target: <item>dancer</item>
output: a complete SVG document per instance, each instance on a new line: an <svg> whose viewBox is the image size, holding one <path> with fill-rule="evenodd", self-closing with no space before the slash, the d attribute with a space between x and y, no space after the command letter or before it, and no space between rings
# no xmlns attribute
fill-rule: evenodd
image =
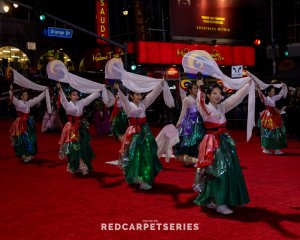
<svg viewBox="0 0 300 240"><path fill-rule="evenodd" d="M43 119L41 128L41 132L45 132L48 130L54 130L61 129L62 127L62 123L59 115L57 103L57 100L53 93L52 92L51 99L51 106L52 112L50 113L49 114L47 110L45 113Z"/></svg>
<svg viewBox="0 0 300 240"><path fill-rule="evenodd" d="M199 104L197 100L198 87L197 87L196 83L190 83L187 88L187 92L182 104L182 108L180 116L176 125L177 129L179 126L179 135L181 140L179 150L174 152L178 161L183 161L186 165L195 164L193 160L197 159L198 155L198 148L200 143L202 139L205 134L205 128L204 130L203 120L198 110ZM201 84L203 85L203 81L199 80Z"/></svg>
<svg viewBox="0 0 300 240"><path fill-rule="evenodd" d="M258 124L261 130L261 144L263 149L263 153L268 154L272 154L271 150L274 150L274 155L279 155L283 154L282 149L287 147L285 128L281 117L280 112L276 107L275 103L283 97L285 90L286 86L284 85L279 93L280 94L275 95L275 89L273 86L269 86L266 90L267 97L261 92L259 88L257 88L260 97L266 108L263 112L261 112Z"/></svg>
<svg viewBox="0 0 300 240"><path fill-rule="evenodd" d="M146 121L146 110L158 96L162 90L162 85L158 84L152 91L146 95L144 100L141 93L130 92L129 96L131 100L130 102L120 89L118 85L116 86L118 90L120 100L127 115L129 120L129 126L122 140L122 145L120 151L120 159L119 164L124 171L125 179L129 184L139 184L141 189L146 190L151 189L155 178L162 168L162 167L157 155L157 144Z"/></svg>
<svg viewBox="0 0 300 240"><path fill-rule="evenodd" d="M225 113L229 111L239 104L248 93L248 89L251 84L249 80L241 89L224 101L222 103L222 88L217 84L211 86L207 91L207 96L209 100L209 104L205 104L203 93L201 93L200 104L200 112L204 122L206 133L199 146L199 151L198 160L196 164L197 170L194 186L194 190L200 192L195 201L196 204L201 206L205 205L210 208L214 208L218 212L224 214L231 214L233 211L227 207L243 205L249 202L248 193L233 140L228 133L226 129L226 122Z"/></svg>
<svg viewBox="0 0 300 240"><path fill-rule="evenodd" d="M94 116L93 120L95 124L96 132L96 133L98 137L105 136L109 135L110 129L109 116L109 112L107 108L104 103L100 100L96 100L94 106L95 111L94 112Z"/></svg>
<svg viewBox="0 0 300 240"><path fill-rule="evenodd" d="M20 91L20 100L16 98L13 94L13 85L10 85L10 91L9 89L10 98L12 102L16 107L18 117L17 118L12 125L10 129L11 140L16 156L20 157L24 162L28 162L32 160L32 157L36 155L37 151L36 131L33 117L30 116L30 108L41 102L45 97L45 91L36 97L32 99L28 100L28 94L27 90Z"/></svg>
<svg viewBox="0 0 300 240"><path fill-rule="evenodd" d="M59 91L60 100L62 105L66 111L68 121L65 125L62 131L61 137L59 142L60 148L60 152L59 154L61 159L68 158L68 162L67 171L72 173L81 172L82 175L86 175L92 170L92 166L91 161L94 157L94 154L90 145L90 135L88 131L89 123L81 118L83 113L83 108L91 103L95 99L100 96L99 92L92 93L87 97L83 99L79 100L79 95L77 90L72 89L70 93L70 101L68 101L61 87L60 83L57 83L57 87Z"/></svg>
<svg viewBox="0 0 300 240"><path fill-rule="evenodd" d="M114 137L117 139L121 140L128 126L128 119L126 114L122 106L122 103L118 95L119 84L116 81L114 84L115 91L116 90L114 107L110 119L112 132Z"/></svg>

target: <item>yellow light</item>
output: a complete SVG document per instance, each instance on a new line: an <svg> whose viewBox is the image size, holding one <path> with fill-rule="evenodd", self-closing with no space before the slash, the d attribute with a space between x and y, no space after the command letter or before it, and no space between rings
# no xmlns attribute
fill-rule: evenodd
<svg viewBox="0 0 300 240"><path fill-rule="evenodd" d="M13 4L14 8L18 8L18 4L14 3Z"/></svg>
<svg viewBox="0 0 300 240"><path fill-rule="evenodd" d="M6 3L3 7L4 12L7 13L9 11L9 7Z"/></svg>

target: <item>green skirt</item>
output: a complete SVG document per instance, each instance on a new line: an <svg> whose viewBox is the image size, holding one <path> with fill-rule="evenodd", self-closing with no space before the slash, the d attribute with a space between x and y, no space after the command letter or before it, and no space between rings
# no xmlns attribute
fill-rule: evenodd
<svg viewBox="0 0 300 240"><path fill-rule="evenodd" d="M272 129L268 129L261 126L260 119L258 121L258 127L260 127L261 131L261 144L264 149L271 150L275 150L285 148L287 147L286 135L286 131L283 123L281 128Z"/></svg>
<svg viewBox="0 0 300 240"><path fill-rule="evenodd" d="M25 156L32 156L36 155L37 151L37 145L36 132L35 123L33 117L29 117L27 121L27 129L25 132L18 136L11 136L11 140L16 156L20 157Z"/></svg>
<svg viewBox="0 0 300 240"><path fill-rule="evenodd" d="M128 149L123 155L121 161L122 168L124 169L124 173L126 181L130 184L136 183L136 179L139 178L150 185L154 183L154 179L162 169L162 166L158 158L157 153L157 149L158 147L153 135L150 130L148 124L143 124L140 132L134 134Z"/></svg>
<svg viewBox="0 0 300 240"><path fill-rule="evenodd" d="M90 171L92 170L92 166L91 162L92 160L95 156L92 149L90 145L90 135L88 129L88 123L85 121L81 121L81 125L78 130L79 132L79 138L77 141L69 142L65 143L62 148L60 154L62 157L67 156L69 165L68 166L72 172L74 172L78 171L80 164L80 160L81 158L88 168L89 172Z"/></svg>
<svg viewBox="0 0 300 240"><path fill-rule="evenodd" d="M128 119L126 114L124 110L120 112L119 112L115 118L113 119L112 124L112 132L114 137L118 139L121 136L125 133L128 126Z"/></svg>
<svg viewBox="0 0 300 240"><path fill-rule="evenodd" d="M198 205L206 205L213 202L217 205L222 205L237 206L245 204L249 202L249 198L245 182L236 151L233 139L227 134L220 134L220 144L214 154L214 160L213 164L203 169L204 170L198 180L198 184L200 185L200 192L194 202Z"/></svg>

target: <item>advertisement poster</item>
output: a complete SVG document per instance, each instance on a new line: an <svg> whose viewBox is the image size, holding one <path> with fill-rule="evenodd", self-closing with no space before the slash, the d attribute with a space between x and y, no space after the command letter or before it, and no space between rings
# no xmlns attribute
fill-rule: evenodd
<svg viewBox="0 0 300 240"><path fill-rule="evenodd" d="M203 38L237 39L246 39L249 33L251 33L254 27L252 19L254 18L253 15L255 13L253 4L251 1L241 0L233 0L229 1L219 0L170 0L170 16L171 36L179 36Z"/></svg>

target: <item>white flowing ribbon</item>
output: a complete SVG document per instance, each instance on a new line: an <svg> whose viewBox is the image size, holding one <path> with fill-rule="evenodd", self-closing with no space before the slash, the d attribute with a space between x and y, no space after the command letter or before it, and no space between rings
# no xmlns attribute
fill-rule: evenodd
<svg viewBox="0 0 300 240"><path fill-rule="evenodd" d="M108 95L105 84L102 84L80 77L69 72L68 71L65 65L62 61L58 60L53 60L47 64L47 70L48 78L54 80L61 82L67 83L73 88L81 92L88 94L102 91L102 99L105 104L107 104L109 100Z"/></svg>
<svg viewBox="0 0 300 240"><path fill-rule="evenodd" d="M208 52L201 50L195 50L190 52L189 52L184 56L182 60L182 64L184 69L184 72L196 74L200 72L204 75L208 75L223 81L225 87L237 90L243 87L248 80L251 79L256 82L257 85L262 89L264 89L271 85L278 88L283 87L283 84L267 84L263 82L249 72L247 77L233 79L223 74L219 67L213 58ZM252 134L252 130L255 125L255 84L251 84L249 88L248 97L248 107L247 130L247 141L249 141Z"/></svg>
<svg viewBox="0 0 300 240"><path fill-rule="evenodd" d="M49 92L49 90L47 86L40 85L31 81L12 68L10 68L9 71L11 70L13 73L13 79L14 77L13 83L25 88L39 91L45 91L46 101L47 110L50 115L52 113L50 97Z"/></svg>
<svg viewBox="0 0 300 240"><path fill-rule="evenodd" d="M108 61L105 67L105 78L110 79L121 80L124 86L128 89L134 92L141 93L149 92L153 90L156 86L164 81L163 90L163 94L164 100L166 105L170 108L175 106L173 97L170 91L168 84L163 80L165 79L160 79L152 78L132 73L125 71L123 64L121 60L117 58L113 58Z"/></svg>

